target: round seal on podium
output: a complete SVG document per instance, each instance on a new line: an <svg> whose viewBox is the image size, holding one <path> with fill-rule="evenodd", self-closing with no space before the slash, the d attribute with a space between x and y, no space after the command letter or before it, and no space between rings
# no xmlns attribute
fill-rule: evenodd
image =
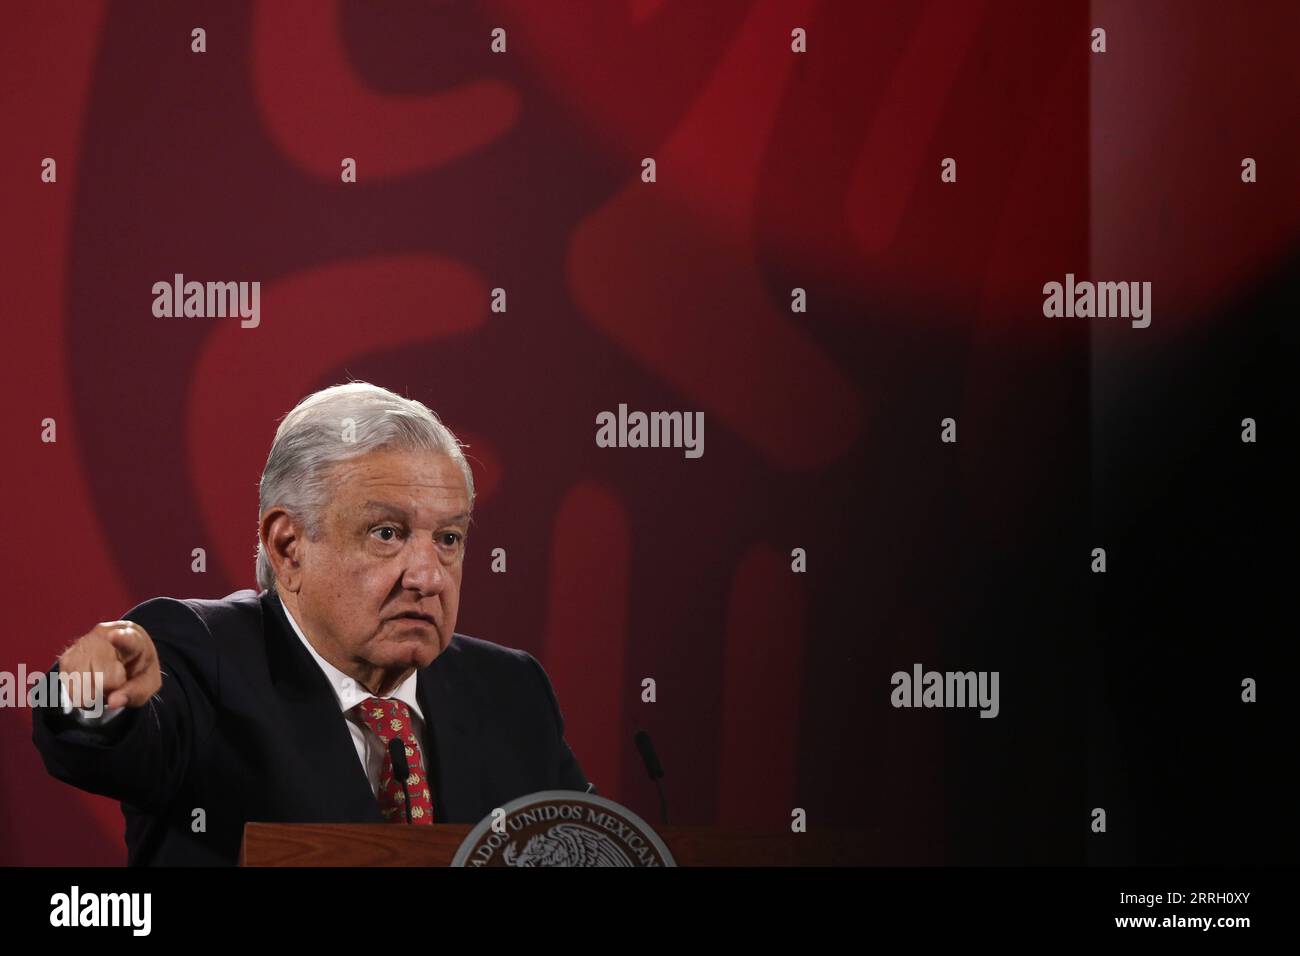
<svg viewBox="0 0 1300 956"><path fill-rule="evenodd" d="M469 832L450 865L461 867L504 866L529 867L676 866L671 854L653 829L628 808L596 794L551 789L524 796L499 807Z"/></svg>

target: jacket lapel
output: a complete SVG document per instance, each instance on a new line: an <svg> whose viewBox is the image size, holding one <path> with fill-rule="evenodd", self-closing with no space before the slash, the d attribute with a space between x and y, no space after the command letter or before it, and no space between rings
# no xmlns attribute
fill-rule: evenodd
<svg viewBox="0 0 1300 956"><path fill-rule="evenodd" d="M278 597L269 591L263 595L264 631L272 682L279 698L284 728L314 779L311 788L314 820L324 822L384 822L358 756L345 718L327 678L293 631Z"/></svg>
<svg viewBox="0 0 1300 956"><path fill-rule="evenodd" d="M434 814L436 822L478 823L487 812L483 809L482 758L479 742L482 709L475 706L477 692L471 676L460 665L460 651L454 636L452 642L430 666L420 671L417 680L417 695L426 718L426 740L435 752L426 757L429 766L436 768L434 779L436 798Z"/></svg>

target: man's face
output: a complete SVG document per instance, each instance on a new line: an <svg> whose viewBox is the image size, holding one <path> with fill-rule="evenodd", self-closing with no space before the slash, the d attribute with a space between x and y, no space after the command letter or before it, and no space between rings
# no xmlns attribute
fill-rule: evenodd
<svg viewBox="0 0 1300 956"><path fill-rule="evenodd" d="M470 507L463 471L450 457L426 451L379 450L336 466L332 473L332 496L322 516L321 539L303 542L301 578L296 600L304 628L325 658L346 671L376 669L391 673L429 665L450 642L456 622ZM426 620L398 615L425 614Z"/></svg>

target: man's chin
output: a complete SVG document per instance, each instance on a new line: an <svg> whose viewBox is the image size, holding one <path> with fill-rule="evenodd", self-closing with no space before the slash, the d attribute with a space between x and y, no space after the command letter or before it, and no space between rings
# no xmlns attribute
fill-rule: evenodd
<svg viewBox="0 0 1300 956"><path fill-rule="evenodd" d="M405 667L422 668L429 665L438 655L442 649L439 634L431 627L420 630L427 630L427 634L409 634L386 642L383 666L388 668Z"/></svg>

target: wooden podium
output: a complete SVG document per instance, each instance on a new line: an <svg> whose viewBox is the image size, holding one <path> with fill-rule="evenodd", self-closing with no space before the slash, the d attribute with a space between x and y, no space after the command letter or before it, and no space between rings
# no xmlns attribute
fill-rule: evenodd
<svg viewBox="0 0 1300 956"><path fill-rule="evenodd" d="M246 866L307 866L311 867L358 866L448 866L473 826L469 824L438 824L427 826L376 824L282 824L248 823L245 829L239 864ZM871 866L874 837L865 831L822 830L799 833L776 829L663 826L655 829L679 866Z"/></svg>

